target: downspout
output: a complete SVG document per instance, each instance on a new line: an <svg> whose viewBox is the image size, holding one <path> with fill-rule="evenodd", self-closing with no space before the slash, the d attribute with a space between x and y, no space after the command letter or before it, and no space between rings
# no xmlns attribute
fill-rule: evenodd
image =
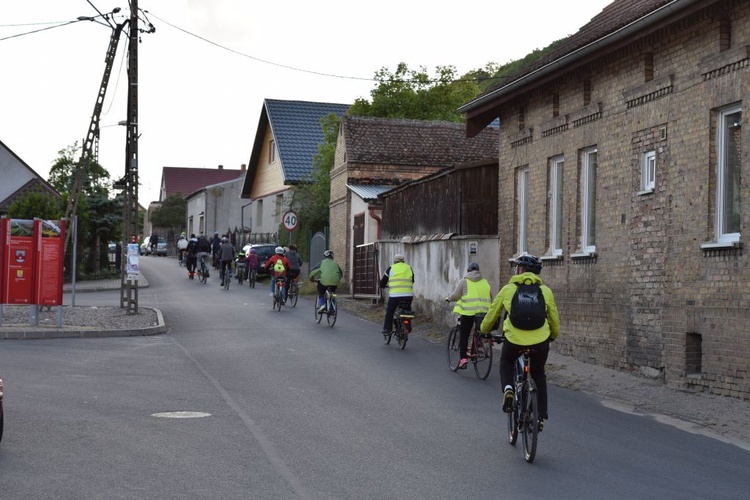
<svg viewBox="0 0 750 500"><path fill-rule="evenodd" d="M368 211L371 218L372 218L376 221L377 225L377 239L379 240L381 237L381 229L382 219L376 215L375 214L374 212L376 208L369 205L368 206Z"/></svg>

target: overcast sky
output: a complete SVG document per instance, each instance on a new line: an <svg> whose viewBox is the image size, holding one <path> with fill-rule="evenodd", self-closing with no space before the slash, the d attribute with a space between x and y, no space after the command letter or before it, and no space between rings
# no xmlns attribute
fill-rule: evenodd
<svg viewBox="0 0 750 500"><path fill-rule="evenodd" d="M424 66L432 76L436 66L454 65L460 74L493 62L501 64L524 57L528 53L575 32L612 0L579 0L573 3L559 0L504 0L446 3L409 0L382 0L372 3L343 0L260 2L249 0L139 0L139 6L157 30L152 34L142 34L139 49L139 115L140 203L145 206L157 199L163 166L239 168L248 162L264 98L351 104L358 97L369 99L375 72L384 66L392 70L402 61L414 70ZM111 29L88 20L21 36L14 36L83 17L122 9L115 22L122 22L130 10L125 0L1 0L0 5L0 140L45 179L60 150L85 139L101 82ZM122 37L100 119L99 162L117 179L124 174L125 128L116 125L125 118L127 99L127 61L123 58L128 39Z"/></svg>

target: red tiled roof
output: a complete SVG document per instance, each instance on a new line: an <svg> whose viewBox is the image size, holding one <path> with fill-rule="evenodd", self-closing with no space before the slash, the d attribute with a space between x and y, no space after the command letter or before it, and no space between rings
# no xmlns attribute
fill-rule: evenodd
<svg viewBox="0 0 750 500"><path fill-rule="evenodd" d="M245 171L240 169L223 169L175 167L163 167L163 172L162 183L165 188L167 197L179 193L186 196L206 186L236 179L241 176L244 176Z"/></svg>

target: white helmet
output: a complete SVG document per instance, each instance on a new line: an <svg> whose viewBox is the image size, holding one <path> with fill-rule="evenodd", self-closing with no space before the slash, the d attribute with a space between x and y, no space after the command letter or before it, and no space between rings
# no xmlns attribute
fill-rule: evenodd
<svg viewBox="0 0 750 500"><path fill-rule="evenodd" d="M275 249L275 253L281 255L285 254L284 253L284 248L280 246L277 246Z"/></svg>

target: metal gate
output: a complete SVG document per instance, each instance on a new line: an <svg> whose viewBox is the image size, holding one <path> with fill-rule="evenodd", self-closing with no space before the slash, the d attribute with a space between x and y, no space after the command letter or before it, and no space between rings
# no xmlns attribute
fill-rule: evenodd
<svg viewBox="0 0 750 500"><path fill-rule="evenodd" d="M311 270L321 262L323 258L323 254L327 248L326 236L324 232L316 232L312 237L310 241L309 248L310 249L309 268Z"/></svg>
<svg viewBox="0 0 750 500"><path fill-rule="evenodd" d="M373 296L378 294L378 283L379 277L377 248L374 242L355 246L354 252L353 273L353 294Z"/></svg>

